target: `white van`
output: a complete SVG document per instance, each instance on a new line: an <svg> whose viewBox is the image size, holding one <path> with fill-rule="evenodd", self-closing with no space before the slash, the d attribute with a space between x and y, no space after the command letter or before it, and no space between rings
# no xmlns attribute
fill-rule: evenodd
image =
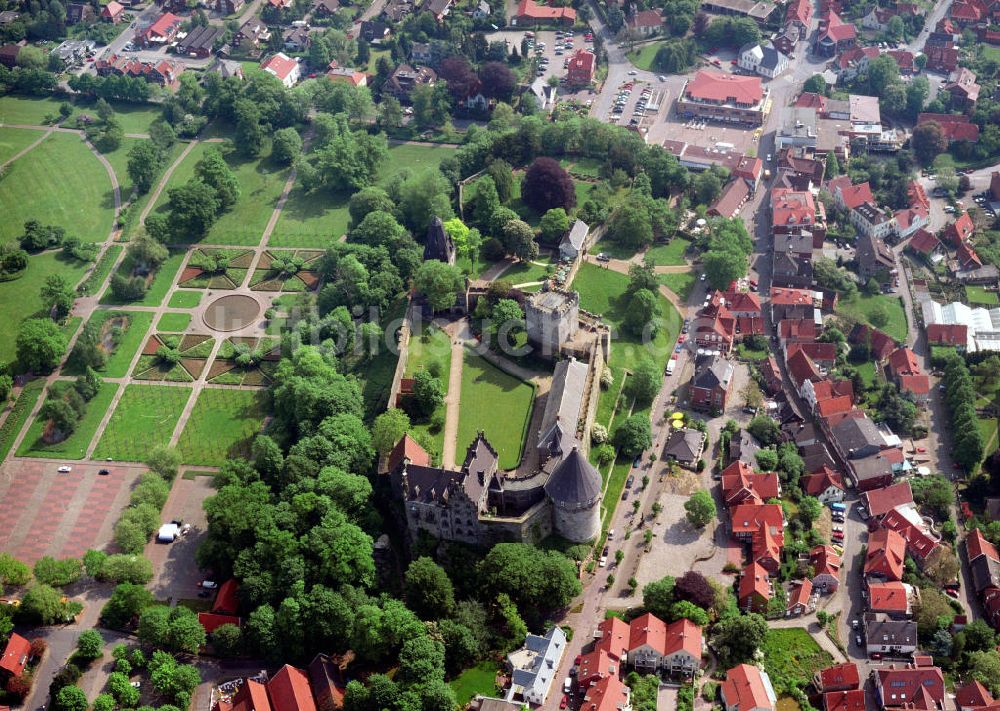
<svg viewBox="0 0 1000 711"><path fill-rule="evenodd" d="M676 361L672 359L668 361L665 372L667 376L673 375L674 371L674 366Z"/></svg>
<svg viewBox="0 0 1000 711"><path fill-rule="evenodd" d="M564 693L570 693L572 689L572 681L571 677L566 677L564 681L563 688Z"/></svg>

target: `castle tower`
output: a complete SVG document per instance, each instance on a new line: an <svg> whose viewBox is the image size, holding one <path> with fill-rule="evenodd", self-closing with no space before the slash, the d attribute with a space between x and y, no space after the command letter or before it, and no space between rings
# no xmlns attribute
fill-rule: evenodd
<svg viewBox="0 0 1000 711"><path fill-rule="evenodd" d="M542 356L551 357L561 352L563 344L572 339L579 327L579 294L574 291L551 290L538 292L530 297L524 304L527 336L529 341L540 348Z"/></svg>
<svg viewBox="0 0 1000 711"><path fill-rule="evenodd" d="M587 460L578 447L574 447L556 467L543 488L553 504L553 517L555 532L576 544L592 540L597 536L600 530L600 505L602 498L602 480L600 474Z"/></svg>

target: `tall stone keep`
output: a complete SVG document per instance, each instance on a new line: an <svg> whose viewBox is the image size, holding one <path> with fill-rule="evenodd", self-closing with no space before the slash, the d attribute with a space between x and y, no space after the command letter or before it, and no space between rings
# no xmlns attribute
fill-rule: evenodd
<svg viewBox="0 0 1000 711"><path fill-rule="evenodd" d="M587 460L577 445L567 455L556 467L544 487L546 494L552 502L554 528L557 533L567 539L576 543L582 543L595 539L600 531L600 506L602 498L602 480L600 474Z"/></svg>
<svg viewBox="0 0 1000 711"><path fill-rule="evenodd" d="M563 344L572 339L579 327L579 294L574 291L551 290L535 293L524 303L527 335L530 342L541 349L543 356L552 356L561 352Z"/></svg>

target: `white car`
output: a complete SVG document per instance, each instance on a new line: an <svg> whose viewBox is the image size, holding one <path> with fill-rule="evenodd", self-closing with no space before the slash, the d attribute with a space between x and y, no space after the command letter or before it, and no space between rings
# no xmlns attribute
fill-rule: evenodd
<svg viewBox="0 0 1000 711"><path fill-rule="evenodd" d="M58 467L57 471L60 473L68 473L72 471L72 470L71 466L65 465Z"/></svg>
<svg viewBox="0 0 1000 711"><path fill-rule="evenodd" d="M601 556L600 560L599 561L599 567L605 567L607 563L607 556Z"/></svg>
<svg viewBox="0 0 1000 711"><path fill-rule="evenodd" d="M218 588L218 583L214 581L210 580L205 580L200 583L200 587L207 590L212 590Z"/></svg>
<svg viewBox="0 0 1000 711"><path fill-rule="evenodd" d="M629 76L635 76L639 73L635 70L630 70L628 73Z"/></svg>

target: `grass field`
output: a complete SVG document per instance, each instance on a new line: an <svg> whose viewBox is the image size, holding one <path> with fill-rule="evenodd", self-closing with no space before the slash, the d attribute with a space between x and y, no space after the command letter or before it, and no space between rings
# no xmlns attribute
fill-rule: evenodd
<svg viewBox="0 0 1000 711"><path fill-rule="evenodd" d="M421 144L396 144L389 147L389 155L380 170L378 182L384 185L394 176L402 171L407 170L414 174L418 174L429 168L437 168L445 158L454 155L455 148L448 146Z"/></svg>
<svg viewBox="0 0 1000 711"><path fill-rule="evenodd" d="M451 365L451 343L448 334L435 326L424 324L412 333L409 343L404 377L411 377L416 373L429 368L432 362L437 362L440 372L440 379L447 396L449 374ZM431 428L429 422L422 422L413 424L413 429L418 432L424 432L434 440L439 452L443 444L443 427L435 432ZM443 403L428 420L434 420L436 415L443 423L446 409Z"/></svg>
<svg viewBox="0 0 1000 711"><path fill-rule="evenodd" d="M462 386L457 445L457 459L464 459L466 449L473 442L479 429L486 433L486 437L499 454L499 468L504 469L513 469L519 464L524 443L527 425L530 420L535 390L534 386L504 372L468 349L465 353L462 374Z"/></svg>
<svg viewBox="0 0 1000 711"><path fill-rule="evenodd" d="M184 332L190 324L192 315L184 313L164 313L157 324L157 331L173 332L174 333Z"/></svg>
<svg viewBox="0 0 1000 711"><path fill-rule="evenodd" d="M981 286L965 286L966 299L971 304L976 304L990 306L994 306L1000 304L1000 300L996 292L987 290Z"/></svg>
<svg viewBox="0 0 1000 711"><path fill-rule="evenodd" d="M696 282L697 278L695 272L688 272L684 273L671 273L659 275L659 281L676 294L682 302L686 302Z"/></svg>
<svg viewBox="0 0 1000 711"><path fill-rule="evenodd" d="M838 308L838 312L860 321L871 323L870 315L879 303L883 305L889 317L888 323L880 329L897 341L904 341L907 335L907 318L901 300L898 296L883 295L867 296L859 293L849 299L841 299Z"/></svg>
<svg viewBox="0 0 1000 711"><path fill-rule="evenodd" d="M516 287L518 284L542 281L554 270L551 258L543 256L532 262L519 262L510 267L501 277L504 281L508 281Z"/></svg>
<svg viewBox="0 0 1000 711"><path fill-rule="evenodd" d="M12 281L0 282L0 323L4 324L0 338L0 363L5 363L14 359L16 337L19 325L24 319L41 314L43 307L39 289L49 275L60 274L70 283L74 285L81 280L86 271L88 265L80 261L64 259L59 252L48 252L30 256L27 268L21 277ZM0 182L0 193L9 181Z"/></svg>
<svg viewBox="0 0 1000 711"><path fill-rule="evenodd" d="M874 361L867 361L856 365L857 371L862 382L865 388L868 389L872 388L875 384L876 377Z"/></svg>
<svg viewBox="0 0 1000 711"><path fill-rule="evenodd" d="M661 42L652 42L628 54L629 59L637 68L649 71L653 71L652 64L658 50L665 43Z"/></svg>
<svg viewBox="0 0 1000 711"><path fill-rule="evenodd" d="M815 671L829 666L833 661L832 656L818 645L805 628L787 628L777 629L771 628L767 634L762 649L764 655L763 666L770 676L777 693L781 694L786 690L783 680L811 679Z"/></svg>
<svg viewBox="0 0 1000 711"><path fill-rule="evenodd" d="M92 400L88 402L86 411L79 421L75 430L70 436L61 442L50 444L45 443L42 438L46 422L38 417L33 421L18 451L18 456L39 457L53 457L76 460L83 459L100 423L111 404L119 386L114 383L103 382L99 391Z"/></svg>
<svg viewBox="0 0 1000 711"><path fill-rule="evenodd" d="M61 102L50 98L35 98L7 95L0 98L0 123L7 124L41 125L46 115L58 115Z"/></svg>
<svg viewBox="0 0 1000 711"><path fill-rule="evenodd" d="M261 400L263 393L258 391L212 388L205 388L201 392L177 444L183 463L206 466L221 466L227 459L249 457L252 438L259 432L265 414Z"/></svg>
<svg viewBox="0 0 1000 711"><path fill-rule="evenodd" d="M94 457L99 459L110 458L121 461L142 461L151 449L168 444L176 424L191 394L191 388L181 386L147 385L132 384L127 386L106 428L94 453Z"/></svg>
<svg viewBox="0 0 1000 711"><path fill-rule="evenodd" d="M0 128L0 163L5 162L43 136L43 132L27 129Z"/></svg>
<svg viewBox="0 0 1000 711"><path fill-rule="evenodd" d="M601 315L612 328L612 360L623 368L631 369L644 358L652 358L660 367L664 366L671 353L681 326L682 319L671 303L659 294L660 325L654 338L644 343L642 338L624 331L621 327L628 305L624 296L628 282L628 276L584 262L580 267L571 288L579 292L581 297L581 308Z"/></svg>
<svg viewBox="0 0 1000 711"><path fill-rule="evenodd" d="M258 245L262 233L281 193L288 174L288 168L276 166L270 162L268 149L259 159L247 159L235 153L226 156L226 160L238 179L240 187L240 198L232 208L221 215L202 241L211 244L238 245ZM192 150L174 172L154 208L158 212L165 212L168 200L167 189L184 184L193 177L196 164L213 144L200 143Z"/></svg>
<svg viewBox="0 0 1000 711"><path fill-rule="evenodd" d="M172 294L168 304L169 308L194 308L199 305L204 293L199 291L177 291Z"/></svg>
<svg viewBox="0 0 1000 711"><path fill-rule="evenodd" d="M676 237L668 243L664 244L657 244L650 248L646 253L646 258L651 260L655 266L681 266L687 263L683 257L686 251L691 244L691 241L678 237Z"/></svg>
<svg viewBox="0 0 1000 711"><path fill-rule="evenodd" d="M36 379L28 383L22 390L7 417L0 428L0 461L4 460L41 394L45 384L45 379Z"/></svg>
<svg viewBox="0 0 1000 711"><path fill-rule="evenodd" d="M977 423L983 438L984 446L984 457L988 457L992 453L997 450L1000 443L998 440L998 422L997 418L988 418L990 419L978 418Z"/></svg>
<svg viewBox="0 0 1000 711"><path fill-rule="evenodd" d="M96 291L103 286L104 281L106 280L124 247L115 244L109 245L86 280L80 285L83 290L85 295L91 295Z"/></svg>
<svg viewBox="0 0 1000 711"><path fill-rule="evenodd" d="M31 219L64 227L71 234L86 242L104 241L108 237L113 217L113 194L107 172L78 136L70 134L53 134L31 152L31 160L14 161L0 183L0 205L4 206L4 220L0 222L0 242L14 241L22 234L24 222Z"/></svg>
<svg viewBox="0 0 1000 711"><path fill-rule="evenodd" d="M169 290L186 256L186 252L172 249L167 258L156 271L145 295L141 299L133 301L123 301L117 298L110 292L110 285L101 296L100 303L107 305L121 305L126 304L140 306L159 306ZM126 277L130 276L134 267L132 260L128 256L120 263L117 273Z"/></svg>
<svg viewBox="0 0 1000 711"><path fill-rule="evenodd" d="M143 139L131 138L122 138L121 143L117 149L107 153L103 153L104 157L110 162L120 184L121 196L123 202L127 200L132 190L132 185L127 172L128 152L136 145L142 142Z"/></svg>
<svg viewBox="0 0 1000 711"><path fill-rule="evenodd" d="M487 660L465 670L451 681L449 682L459 706L464 707L473 698L477 695L492 697L496 695L496 674L498 670L496 663Z"/></svg>
<svg viewBox="0 0 1000 711"><path fill-rule="evenodd" d="M108 358L104 369L99 373L103 376L116 378L126 376L132 359L136 352L141 348L145 341L145 336L153 320L154 312L134 311L125 312L102 310L94 313L90 320L94 323L102 323L109 318L126 315L130 318L128 326L121 335L118 344ZM75 370L66 367L65 374L78 374Z"/></svg>

